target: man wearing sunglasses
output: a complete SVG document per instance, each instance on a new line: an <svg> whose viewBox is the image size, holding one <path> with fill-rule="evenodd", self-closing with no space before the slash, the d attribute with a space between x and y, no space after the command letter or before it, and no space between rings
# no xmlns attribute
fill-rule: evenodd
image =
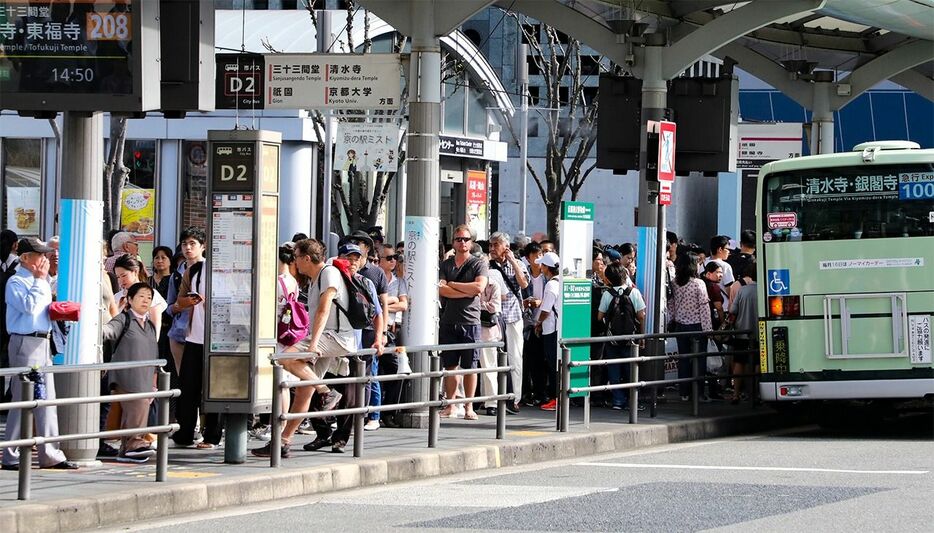
<svg viewBox="0 0 934 533"><path fill-rule="evenodd" d="M473 235L468 225L460 225L454 229L454 255L442 262L440 269L439 295L442 299L442 309L439 327L439 344L476 343L480 338L480 295L488 283L488 265L485 260L472 256ZM447 370L477 368L479 361L479 349L474 349L441 352L443 364ZM477 375L463 376L465 398L472 398L476 389ZM459 379L449 378L445 382L445 391L447 399L454 399ZM448 406L441 411L441 417L458 416L461 410ZM476 420L477 416L473 409L472 403L467 403L464 418L468 420Z"/></svg>

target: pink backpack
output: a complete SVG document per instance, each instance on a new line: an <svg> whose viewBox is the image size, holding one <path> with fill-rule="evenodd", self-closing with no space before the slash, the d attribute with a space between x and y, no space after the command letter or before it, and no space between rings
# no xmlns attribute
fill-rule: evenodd
<svg viewBox="0 0 934 533"><path fill-rule="evenodd" d="M286 299L277 327L277 339L279 343L285 346L292 346L307 336L309 332L310 320L306 306L297 300L297 294L289 292L282 278L277 278Z"/></svg>

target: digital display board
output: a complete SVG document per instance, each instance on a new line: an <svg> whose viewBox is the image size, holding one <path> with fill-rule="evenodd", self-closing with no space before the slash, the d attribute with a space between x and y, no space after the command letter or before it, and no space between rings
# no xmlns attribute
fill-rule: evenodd
<svg viewBox="0 0 934 533"><path fill-rule="evenodd" d="M142 111L159 108L159 29L157 20L160 2L140 0L0 0L0 108L24 111Z"/></svg>

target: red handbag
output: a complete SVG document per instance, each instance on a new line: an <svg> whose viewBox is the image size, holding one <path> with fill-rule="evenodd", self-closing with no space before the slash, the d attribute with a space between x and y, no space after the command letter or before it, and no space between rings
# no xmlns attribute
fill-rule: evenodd
<svg viewBox="0 0 934 533"><path fill-rule="evenodd" d="M64 301L57 301L50 304L49 309L49 319L52 321L70 321L75 322L79 320L80 312L80 303Z"/></svg>

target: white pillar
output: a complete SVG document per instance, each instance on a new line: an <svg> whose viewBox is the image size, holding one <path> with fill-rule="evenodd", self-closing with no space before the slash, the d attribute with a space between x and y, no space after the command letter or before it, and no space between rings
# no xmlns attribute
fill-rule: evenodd
<svg viewBox="0 0 934 533"><path fill-rule="evenodd" d="M834 118L830 103L830 92L834 85L829 82L816 82L814 86L811 127L810 150L811 155L834 153Z"/></svg>
<svg viewBox="0 0 934 533"><path fill-rule="evenodd" d="M281 146L280 170L280 211L278 227L281 241L289 240L297 231L313 236L312 225L312 203L314 167L313 144L301 142L283 142Z"/></svg>
<svg viewBox="0 0 934 533"><path fill-rule="evenodd" d="M718 214L717 229L719 235L726 235L738 239L741 225L742 195L741 174L737 172L720 172L717 179L718 189L717 216Z"/></svg>
<svg viewBox="0 0 934 533"><path fill-rule="evenodd" d="M180 169L183 168L180 162L186 160L188 154L181 154L181 141L174 139L166 139L159 142L160 152L157 181L158 239L155 245L165 245L174 250L178 240L179 231L178 224L180 201L180 184L181 180Z"/></svg>

